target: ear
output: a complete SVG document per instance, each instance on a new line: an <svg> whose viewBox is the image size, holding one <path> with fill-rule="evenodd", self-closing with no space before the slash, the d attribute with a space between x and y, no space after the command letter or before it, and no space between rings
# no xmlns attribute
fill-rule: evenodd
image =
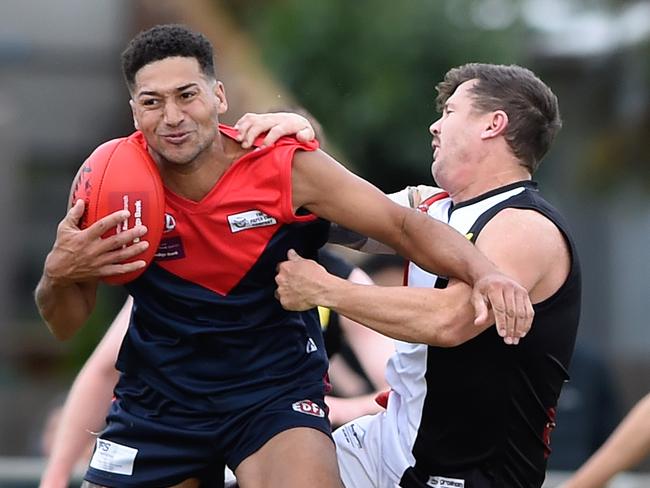
<svg viewBox="0 0 650 488"><path fill-rule="evenodd" d="M134 127L137 130L139 130L139 125L136 117L135 108L135 104L133 100L131 99L129 100L129 104L130 106L132 111L132 115Z"/></svg>
<svg viewBox="0 0 650 488"><path fill-rule="evenodd" d="M508 116L506 112L502 110L496 110L498 111L491 112L487 120L488 124L481 134L481 139L487 139L495 137L504 134L507 127L509 121Z"/></svg>
<svg viewBox="0 0 650 488"><path fill-rule="evenodd" d="M218 114L222 114L226 112L228 108L228 104L225 92L225 88L223 83L221 81L217 81L214 87L214 94L217 99L217 106Z"/></svg>

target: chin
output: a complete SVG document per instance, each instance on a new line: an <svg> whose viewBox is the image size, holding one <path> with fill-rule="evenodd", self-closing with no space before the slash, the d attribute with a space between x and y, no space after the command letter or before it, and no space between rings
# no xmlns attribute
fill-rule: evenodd
<svg viewBox="0 0 650 488"><path fill-rule="evenodd" d="M176 165L182 165L186 164L190 162L195 158L195 154L186 154L182 152L178 151L166 151L164 150L159 152L162 160L168 163Z"/></svg>
<svg viewBox="0 0 650 488"><path fill-rule="evenodd" d="M191 163L195 160L196 156L195 154L190 154L192 155L177 155L168 159L168 161L174 164L179 165L187 165Z"/></svg>

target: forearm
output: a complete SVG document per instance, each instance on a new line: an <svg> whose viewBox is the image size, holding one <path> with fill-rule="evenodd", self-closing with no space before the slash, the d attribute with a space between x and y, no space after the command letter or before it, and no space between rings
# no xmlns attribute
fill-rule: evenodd
<svg viewBox="0 0 650 488"><path fill-rule="evenodd" d="M639 459L631 446L618 446L614 449L607 448L597 451L561 488L602 488L618 473L623 471L634 465Z"/></svg>
<svg viewBox="0 0 650 488"><path fill-rule="evenodd" d="M113 389L119 373L115 370L98 373L92 365L84 367L77 377L66 400L61 416L50 456L45 470L41 479L41 488L67 487L71 476L78 463L86 461L96 437L96 433L101 431L105 424L105 418L112 399Z"/></svg>
<svg viewBox="0 0 650 488"><path fill-rule="evenodd" d="M345 336L349 345L356 356L368 379L375 389L384 389L388 386L385 377L386 365L389 359L395 351L394 341L387 337L357 323L340 314L340 323L345 332ZM345 328L345 323L355 324L352 327Z"/></svg>
<svg viewBox="0 0 650 488"><path fill-rule="evenodd" d="M409 287L386 287L357 285L331 276L321 282L321 288L313 298L318 304L329 308L384 335L403 341L421 343L446 347L456 345L479 333L480 329L473 327L473 309L470 302L470 289L465 283L456 283L453 288L443 290Z"/></svg>
<svg viewBox="0 0 650 488"><path fill-rule="evenodd" d="M348 242L355 241L354 249L377 254L393 251L430 272L443 276L457 278L473 286L479 280L496 271L495 266L470 243L468 239L451 227L419 211L403 208L397 211L393 208L391 214L386 214L382 221L382 225L377 225L378 219L360 223L356 232L358 236L366 234L370 237L364 241L354 239L355 232L348 236Z"/></svg>
<svg viewBox="0 0 650 488"><path fill-rule="evenodd" d="M376 393L372 393L365 395L349 398L345 398L330 396L325 396L325 401L329 408L329 419L333 426L338 426L360 417L364 415L368 415L380 412L382 409L374 400Z"/></svg>
<svg viewBox="0 0 650 488"><path fill-rule="evenodd" d="M57 284L44 273L35 291L35 301L40 314L48 327L57 339L64 340L70 338L87 320L94 307L97 285L92 283L82 284L78 283L66 284Z"/></svg>
<svg viewBox="0 0 650 488"><path fill-rule="evenodd" d="M337 244L366 253L375 254L394 254L395 250L380 242L334 223L331 223L328 241L333 244ZM420 196L416 187L408 187L398 192L385 195L394 202L402 206L410 208L414 208L420 203Z"/></svg>
<svg viewBox="0 0 650 488"><path fill-rule="evenodd" d="M562 488L598 488L602 486L616 474L634 466L647 456L650 451L650 395L646 395L633 409L604 444L575 474Z"/></svg>
<svg viewBox="0 0 650 488"><path fill-rule="evenodd" d="M339 322L345 338L348 344L356 356L363 370L375 389L379 390L387 387L385 376L386 365L389 358L395 351L394 341L389 338L370 329L354 321L343 315L339 315Z"/></svg>
<svg viewBox="0 0 650 488"><path fill-rule="evenodd" d="M66 487L72 471L80 460L85 461L84 454L88 454L95 437L92 433L98 432L103 428L106 414L110 405L115 385L118 380L119 374L114 365L124 336L128 327L133 300L129 297L102 340L79 373L72 386L64 406L49 461L41 482L41 488L51 488Z"/></svg>
<svg viewBox="0 0 650 488"><path fill-rule="evenodd" d="M302 151L295 154L292 169L292 199L294 209L302 207L323 218L388 245L401 255L433 273L454 277L473 285L482 278L496 271L494 266L469 243L466 238L450 227L421 212L393 202L374 186L352 174L321 151L310 152Z"/></svg>
<svg viewBox="0 0 650 488"><path fill-rule="evenodd" d="M84 367L72 386L63 411L59 431L58 429L54 451L64 443L84 445L82 441L93 438L92 434L101 430L105 423L105 418L112 400L114 388L120 373L115 369L100 374L93 372L92 368ZM81 442L72 442L73 438Z"/></svg>
<svg viewBox="0 0 650 488"><path fill-rule="evenodd" d="M494 265L470 243L468 239L451 227L416 211L406 212L403 222L401 238L396 248L397 253L408 258L424 269L444 276L455 277L471 285L486 275L495 271Z"/></svg>

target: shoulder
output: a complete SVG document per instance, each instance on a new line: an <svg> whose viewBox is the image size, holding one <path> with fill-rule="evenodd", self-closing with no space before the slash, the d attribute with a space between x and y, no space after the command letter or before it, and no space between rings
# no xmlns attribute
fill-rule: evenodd
<svg viewBox="0 0 650 488"><path fill-rule="evenodd" d="M499 230L509 233L536 233L549 231L561 235L561 232L555 223L540 211L532 208L523 208L507 207L497 212L489 221L486 225L484 232L489 229L499 228Z"/></svg>
<svg viewBox="0 0 650 488"><path fill-rule="evenodd" d="M505 208L488 221L477 238L477 247L482 248L486 246L504 248L509 249L514 247L526 253L532 253L553 254L566 248L566 243L563 234L554 222L538 211L533 209Z"/></svg>
<svg viewBox="0 0 650 488"><path fill-rule="evenodd" d="M531 291L541 282L553 278L555 284L561 283L568 272L570 261L569 246L562 232L554 222L535 209L506 208L497 213L483 228L476 241L476 246L502 270L519 281Z"/></svg>

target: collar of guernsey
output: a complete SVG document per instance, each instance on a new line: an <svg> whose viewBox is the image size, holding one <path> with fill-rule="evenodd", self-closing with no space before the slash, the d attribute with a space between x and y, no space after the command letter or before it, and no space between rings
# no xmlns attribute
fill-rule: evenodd
<svg viewBox="0 0 650 488"><path fill-rule="evenodd" d="M271 241L284 225L313 221L318 218L312 214L296 215L293 211L292 200L291 171L293 156L297 150L314 151L320 147L318 141L301 142L293 137L282 137L272 146L261 148L265 133L254 141L254 150L246 153L231 164L209 192L199 201L188 200L165 187L166 217L172 216L175 227L164 233L154 263L172 274L223 295L233 289L256 263ZM235 140L238 132L235 128L219 123L219 130L222 136ZM140 130L129 136L147 149L147 142ZM234 226L237 218L246 220L246 226L240 231ZM171 247L175 253L173 258L168 257Z"/></svg>

